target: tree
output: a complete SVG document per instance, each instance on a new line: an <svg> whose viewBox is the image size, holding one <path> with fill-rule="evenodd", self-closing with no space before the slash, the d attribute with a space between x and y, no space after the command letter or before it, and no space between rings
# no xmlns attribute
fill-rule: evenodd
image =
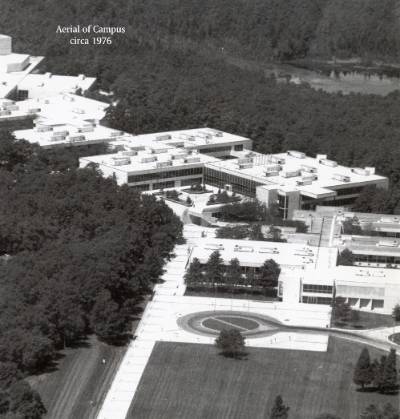
<svg viewBox="0 0 400 419"><path fill-rule="evenodd" d="M384 355L382 355L379 361L375 359L372 364L373 378L373 385L379 390L377 391L381 391L382 386L383 382L383 377L386 360L387 357Z"/></svg>
<svg viewBox="0 0 400 419"><path fill-rule="evenodd" d="M400 304L396 304L394 308L393 307L392 316L394 318L396 322L399 322L400 320Z"/></svg>
<svg viewBox="0 0 400 419"><path fill-rule="evenodd" d="M338 265L349 266L353 266L354 264L354 255L352 251L346 248L347 249L345 249L339 253L338 257L337 262Z"/></svg>
<svg viewBox="0 0 400 419"><path fill-rule="evenodd" d="M396 351L392 348L389 353L389 354L386 358L383 369L383 373L381 382L380 391L383 393L391 393L397 390L398 379L397 375L396 358Z"/></svg>
<svg viewBox="0 0 400 419"><path fill-rule="evenodd" d="M220 332L218 337L216 338L215 343L218 349L220 349L222 354L227 357L236 358L241 358L244 354L245 340L241 333L236 329L225 329Z"/></svg>
<svg viewBox="0 0 400 419"><path fill-rule="evenodd" d="M279 394L275 399L274 405L271 411L270 419L286 419L289 417L289 413L290 408L284 405L282 397Z"/></svg>
<svg viewBox="0 0 400 419"><path fill-rule="evenodd" d="M191 199L189 195L186 199L186 203L189 205L192 205L193 203L192 199Z"/></svg>
<svg viewBox="0 0 400 419"><path fill-rule="evenodd" d="M373 379L371 365L369 351L365 346L362 350L354 370L353 377L353 381L356 385L361 386L362 390L367 385L371 383Z"/></svg>
<svg viewBox="0 0 400 419"><path fill-rule="evenodd" d="M240 264L238 258L233 258L235 259L231 259L229 266L228 264L226 275L227 279L227 283L234 286L242 283L242 272Z"/></svg>
<svg viewBox="0 0 400 419"><path fill-rule="evenodd" d="M191 285L198 285L202 283L204 279L203 270L203 268L198 258L193 258L188 270L186 272L184 278L186 284L190 286Z"/></svg>
<svg viewBox="0 0 400 419"><path fill-rule="evenodd" d="M257 223L258 224L253 224L250 229L250 234L249 238L250 240L261 241L265 240L264 234L262 232L262 227L261 225Z"/></svg>
<svg viewBox="0 0 400 419"><path fill-rule="evenodd" d="M125 314L119 307L117 303L111 298L110 292L106 291L102 291L98 297L91 314L91 325L94 331L101 339L108 340L115 340L123 337L127 330L127 324Z"/></svg>
<svg viewBox="0 0 400 419"><path fill-rule="evenodd" d="M277 287L278 283L278 279L281 271L280 266L272 259L267 259L264 263L260 269L259 276L256 283L264 288L273 288Z"/></svg>
<svg viewBox="0 0 400 419"><path fill-rule="evenodd" d="M10 401L9 408L10 411L17 414L17 418L20 414L23 418L36 419L40 419L46 412L46 410L42 402L41 402L39 394L35 391L31 389L30 385L25 381L18 381L10 387L9 394Z"/></svg>
<svg viewBox="0 0 400 419"><path fill-rule="evenodd" d="M360 416L360 419L400 419L399 411L393 407L389 402L382 408L373 404L371 404L364 409Z"/></svg>
<svg viewBox="0 0 400 419"><path fill-rule="evenodd" d="M350 305L344 300L346 299L340 296L338 296L334 299L333 308L333 318L335 323L345 323L351 321L353 318L352 310Z"/></svg>
<svg viewBox="0 0 400 419"><path fill-rule="evenodd" d="M335 415L328 413L323 413L314 418L315 419L341 419L341 418Z"/></svg>
<svg viewBox="0 0 400 419"><path fill-rule="evenodd" d="M220 284L224 282L224 273L225 269L223 263L223 261L218 250L211 253L206 265L206 278L207 282L214 284Z"/></svg>

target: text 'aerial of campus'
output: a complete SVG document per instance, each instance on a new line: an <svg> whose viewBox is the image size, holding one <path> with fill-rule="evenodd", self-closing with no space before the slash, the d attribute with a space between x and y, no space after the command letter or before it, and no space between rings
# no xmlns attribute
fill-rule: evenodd
<svg viewBox="0 0 400 419"><path fill-rule="evenodd" d="M400 419L400 81L399 2L395 0L310 0L279 2L272 0L204 0L73 0L66 2L0 0L0 419Z"/></svg>

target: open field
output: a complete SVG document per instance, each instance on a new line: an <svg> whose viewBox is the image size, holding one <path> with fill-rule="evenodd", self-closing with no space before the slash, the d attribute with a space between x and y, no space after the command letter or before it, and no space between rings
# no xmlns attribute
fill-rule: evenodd
<svg viewBox="0 0 400 419"><path fill-rule="evenodd" d="M392 327L397 324L391 315L374 313L373 312L357 311L358 317L358 321L351 321L347 323L339 325L335 325L335 327L343 328L348 329L370 329L384 327Z"/></svg>
<svg viewBox="0 0 400 419"><path fill-rule="evenodd" d="M94 419L122 358L126 348L107 345L98 341L95 337L91 337L86 343L77 348L69 348L63 351L63 356L56 365L56 371L30 377L29 381L40 394L48 412L45 418L54 419ZM101 363L104 358L106 360L105 364Z"/></svg>
<svg viewBox="0 0 400 419"><path fill-rule="evenodd" d="M95 336L91 336L87 341L75 348L67 348L61 352L61 356L51 371L40 375L30 376L28 380L34 388L38 391L47 410L46 419L95 419L99 411L125 353L128 346L112 346L99 341ZM149 296L146 296L138 306L138 314L146 306ZM137 317L132 323L133 334L141 318Z"/></svg>
<svg viewBox="0 0 400 419"><path fill-rule="evenodd" d="M323 412L335 413L342 419L358 419L361 411L370 403L391 403L397 407L399 403L399 396L386 396L371 392L357 392L352 382L353 367L363 346L351 342L331 337L327 353L267 349L249 348L247 360L234 360L221 357L213 346L178 343L157 343L143 376L128 415L128 419L174 419L178 418L219 419L263 419L268 417L275 397L280 393L290 408L290 419L311 419ZM380 352L370 349L371 357L379 356Z"/></svg>

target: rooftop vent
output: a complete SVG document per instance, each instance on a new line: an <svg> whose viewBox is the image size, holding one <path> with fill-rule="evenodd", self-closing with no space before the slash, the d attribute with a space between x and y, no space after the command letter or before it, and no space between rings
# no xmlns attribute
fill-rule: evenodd
<svg viewBox="0 0 400 419"><path fill-rule="evenodd" d="M172 161L166 161L164 162L160 162L156 163L156 168L162 168L172 166Z"/></svg>
<svg viewBox="0 0 400 419"><path fill-rule="evenodd" d="M398 247L399 245L399 241L397 240L382 240L375 244L379 247Z"/></svg>
<svg viewBox="0 0 400 419"><path fill-rule="evenodd" d="M353 168L352 167L351 172L356 174L359 175L364 176L368 176L372 173L367 168L363 169L364 168Z"/></svg>
<svg viewBox="0 0 400 419"><path fill-rule="evenodd" d="M83 135L72 135L74 136L70 136L69 138L71 142L80 142L85 141L86 137Z"/></svg>
<svg viewBox="0 0 400 419"><path fill-rule="evenodd" d="M196 163L201 161L201 158L199 157L189 157L191 158L187 158L183 161L186 163Z"/></svg>
<svg viewBox="0 0 400 419"><path fill-rule="evenodd" d="M334 180L338 180L342 182L350 182L351 179L350 176L339 174L333 174L332 179Z"/></svg>
<svg viewBox="0 0 400 419"><path fill-rule="evenodd" d="M234 247L234 251L237 252L250 252L248 253L254 252L254 248L250 246L243 246L235 245Z"/></svg>
<svg viewBox="0 0 400 419"><path fill-rule="evenodd" d="M326 159L320 159L318 162L323 165L330 167L336 167L338 166L337 162L332 160Z"/></svg>
<svg viewBox="0 0 400 419"><path fill-rule="evenodd" d="M155 156L151 156L153 157L144 157L141 159L141 163L147 163L156 161L159 159Z"/></svg>
<svg viewBox="0 0 400 419"><path fill-rule="evenodd" d="M258 252L261 253L275 254L279 254L279 252L278 248L274 247L261 247Z"/></svg>
<svg viewBox="0 0 400 419"><path fill-rule="evenodd" d="M281 176L284 176L282 177L287 178L296 177L300 175L300 170L294 170L290 171L285 171L281 172Z"/></svg>
<svg viewBox="0 0 400 419"><path fill-rule="evenodd" d="M207 243L209 244L205 244L204 248L208 250L224 250L224 248L223 244L219 244Z"/></svg>
<svg viewBox="0 0 400 419"><path fill-rule="evenodd" d="M288 151L287 153L288 155L296 158L303 159L306 157L305 153L297 151L295 151L291 150L293 151Z"/></svg>
<svg viewBox="0 0 400 419"><path fill-rule="evenodd" d="M121 156L113 156L112 158L114 167L115 166L118 166L127 165L131 163L131 161L129 157Z"/></svg>
<svg viewBox="0 0 400 419"><path fill-rule="evenodd" d="M312 166L306 165L301 165L301 169L306 172L311 173L315 173L317 172L317 168Z"/></svg>
<svg viewBox="0 0 400 419"><path fill-rule="evenodd" d="M270 159L271 162L278 164L285 164L285 159L280 157L275 156L271 156Z"/></svg>
<svg viewBox="0 0 400 419"><path fill-rule="evenodd" d="M171 135L167 134L163 134L165 135L160 135L155 137L155 140L158 141L163 141L170 140L172 138Z"/></svg>

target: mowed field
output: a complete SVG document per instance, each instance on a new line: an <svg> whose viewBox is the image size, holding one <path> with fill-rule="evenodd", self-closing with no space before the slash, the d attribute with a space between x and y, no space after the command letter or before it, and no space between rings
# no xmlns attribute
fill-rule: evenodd
<svg viewBox="0 0 400 419"><path fill-rule="evenodd" d="M108 390L120 362L125 352L126 347L111 346L98 341L95 337L91 337L86 344L76 348L69 348L63 351L63 356L58 362L54 371L36 376L30 376L29 381L40 394L48 412L45 418L54 419L94 419ZM101 362L105 358L105 363Z"/></svg>
<svg viewBox="0 0 400 419"><path fill-rule="evenodd" d="M327 353L257 348L248 348L247 360L235 360L222 357L214 347L210 345L159 342L154 349L133 401L128 415L128 419L176 419L180 418L201 419L268 419L275 397L280 393L290 409L290 419L312 419L323 412L334 413L342 419L358 419L363 409L371 403L381 404L388 402L395 406L399 406L399 396L386 396L371 392L358 392L352 382L353 367L362 349L361 345L337 338L330 338L329 348ZM371 356L381 356L379 351L370 349Z"/></svg>

